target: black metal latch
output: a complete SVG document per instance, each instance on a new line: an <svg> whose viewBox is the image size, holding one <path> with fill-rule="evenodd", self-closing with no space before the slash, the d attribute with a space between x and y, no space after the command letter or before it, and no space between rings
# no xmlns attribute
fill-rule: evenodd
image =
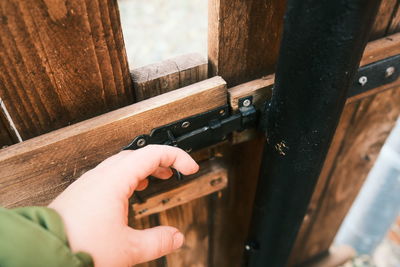
<svg viewBox="0 0 400 267"><path fill-rule="evenodd" d="M149 135L138 135L124 150L129 149L137 149L145 146L149 144L160 144L176 146L181 148L188 152L194 151L208 146L216 144L226 139L229 134L235 131L239 131L256 126L258 113L252 102L252 97L248 97L239 100L239 112L234 114L230 114L230 107L227 105L171 123L157 128L153 129Z"/></svg>
<svg viewBox="0 0 400 267"><path fill-rule="evenodd" d="M239 99L239 113L231 114L230 107L227 105L199 114L184 119L153 129L149 135L138 135L125 149L137 149L145 146L149 144L162 144L176 146L181 148L188 152L194 151L212 145L216 144L226 139L229 134L235 131L241 131L248 128L257 127L265 133L267 120L262 119L258 120L258 116L266 116L265 112L261 112L257 111L252 102L252 96ZM354 81L348 93L348 97L360 94L383 85L396 81L400 75L400 55L396 55L370 64L359 69Z"/></svg>

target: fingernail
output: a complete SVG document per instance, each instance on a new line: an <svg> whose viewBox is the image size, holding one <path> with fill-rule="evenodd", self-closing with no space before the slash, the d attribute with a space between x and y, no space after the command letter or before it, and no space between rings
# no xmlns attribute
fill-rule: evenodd
<svg viewBox="0 0 400 267"><path fill-rule="evenodd" d="M173 239L173 248L176 249L180 248L183 244L184 240L184 235L182 233L178 232L174 234Z"/></svg>

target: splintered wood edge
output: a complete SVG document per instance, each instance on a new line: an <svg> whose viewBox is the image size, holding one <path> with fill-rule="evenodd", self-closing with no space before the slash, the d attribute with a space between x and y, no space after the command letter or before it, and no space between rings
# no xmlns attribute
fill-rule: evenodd
<svg viewBox="0 0 400 267"><path fill-rule="evenodd" d="M192 53L175 57L156 63L137 68L132 70L131 73L134 83L140 84L149 82L149 81L161 78L168 75L174 74L178 74L180 72L194 68L205 68L205 72L207 72L207 59L201 55L197 53Z"/></svg>
<svg viewBox="0 0 400 267"><path fill-rule="evenodd" d="M135 218L138 219L153 214L158 213L177 206L181 205L223 189L227 186L228 180L227 169L215 161L210 163L209 171L195 179L179 187L158 195L148 198L144 203L132 205L135 214Z"/></svg>

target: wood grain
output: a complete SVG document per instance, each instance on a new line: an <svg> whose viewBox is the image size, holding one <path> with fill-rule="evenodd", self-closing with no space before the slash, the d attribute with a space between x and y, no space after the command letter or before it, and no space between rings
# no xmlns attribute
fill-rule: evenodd
<svg viewBox="0 0 400 267"><path fill-rule="evenodd" d="M246 1L236 0L209 0L209 36L208 40L209 58L209 75L222 75L230 87L272 74L277 60L283 23L283 17L286 6L286 1L272 0L261 1L253 0ZM262 149L264 142L262 137L230 147L225 147L223 154L227 161L229 168L229 183L227 189L220 194L214 195L210 202L210 229L212 233L210 237L209 262L208 266L240 266L243 257L244 245L246 239L251 216L253 200L258 177Z"/></svg>
<svg viewBox="0 0 400 267"><path fill-rule="evenodd" d="M228 181L227 174L227 170L214 160L205 166L200 164L202 171L201 175L194 175L195 177L188 182L180 182L183 184L175 188L164 193L154 195L146 199L144 203L137 203L133 204L133 209L135 213L135 218L138 219L146 216L164 211L180 205L185 204L191 201L221 190L226 187ZM190 178L188 177L184 179Z"/></svg>
<svg viewBox="0 0 400 267"><path fill-rule="evenodd" d="M382 146L400 111L399 102L400 87L395 87L386 91L375 91L376 94L362 99L351 99L347 102L344 110L332 144L315 190L292 252L289 266L298 265L309 260L314 257L328 252L331 244L342 222L358 192ZM394 54L398 54L397 35L393 35L371 43L366 48L361 64L367 64ZM391 11L385 14L380 11L371 36L375 38L382 38L385 33L381 31L380 22L385 21L391 23L387 16L391 16ZM390 0L382 2L381 10L392 4Z"/></svg>
<svg viewBox="0 0 400 267"><path fill-rule="evenodd" d="M400 31L400 3L398 2L395 10L393 13L393 17L391 22L388 28L387 33L388 34L392 34Z"/></svg>
<svg viewBox="0 0 400 267"><path fill-rule="evenodd" d="M0 149L2 148L13 144L17 142L14 140L12 135L8 127L10 127L9 126L6 119L0 112Z"/></svg>
<svg viewBox="0 0 400 267"><path fill-rule="evenodd" d="M250 0L245 1L237 0L209 0L209 24L208 45L210 65L210 75L222 75L227 82L229 87L273 73L277 59L282 31L283 17L285 10L285 1L268 0L264 1Z"/></svg>
<svg viewBox="0 0 400 267"><path fill-rule="evenodd" d="M164 93L201 81L207 79L207 60L201 55L195 53L193 54L188 54L172 58L164 61L139 68L132 71L132 78L134 83L135 93L138 101L142 100Z"/></svg>
<svg viewBox="0 0 400 267"><path fill-rule="evenodd" d="M167 266L172 267L199 267L208 266L207 262L208 262L209 236L210 234L208 220L209 215L207 198L204 197L188 203L169 210L168 210L160 216L160 224L173 226L178 228L185 236L185 242L181 249L167 256L166 259Z"/></svg>
<svg viewBox="0 0 400 267"><path fill-rule="evenodd" d="M201 81L207 78L207 60L197 54L190 54L177 57L144 67L136 69L132 73L136 95L138 100L142 100L163 93L177 89L177 88ZM187 259L184 261L187 266L192 266L188 259L191 259L193 264L197 264L200 261L208 259L206 258L196 259L189 256L204 254L203 240L208 238L208 229L203 227L203 222L200 218L207 218L208 214L207 206L203 205L204 199L196 199L180 207L173 208L167 211L147 217L130 221L134 226L139 225L147 225L147 227L154 227L161 223L171 225L177 227L183 231L183 229L202 229L202 232L190 231L190 242L194 245L186 246L182 249L157 261L140 265L141 267L166 266L168 261L168 266L180 266L182 259ZM208 150L204 150L191 154L198 162L209 158L210 154ZM189 215L193 212L203 215L199 218L196 215ZM200 168L200 172L204 171Z"/></svg>
<svg viewBox="0 0 400 267"><path fill-rule="evenodd" d="M93 167L107 157L117 152L137 135L147 133L157 126L184 118L226 104L227 95L225 81L219 77L215 77L132 105L38 137L9 147L0 151L0 168L1 172L0 185L0 206L11 207L23 205L38 205L47 203L75 179L79 177L83 172Z"/></svg>
<svg viewBox="0 0 400 267"><path fill-rule="evenodd" d="M391 22L393 12L396 8L396 7L398 0L382 0L381 4L378 11L373 27L373 30L370 35L370 41L375 40L384 36L387 34L387 30Z"/></svg>
<svg viewBox="0 0 400 267"><path fill-rule="evenodd" d="M133 102L132 88L119 18L117 1L107 0L71 0L57 1L39 0L35 1L15 0L3 0L0 4L0 97L6 105L19 132L24 140L126 105Z"/></svg>

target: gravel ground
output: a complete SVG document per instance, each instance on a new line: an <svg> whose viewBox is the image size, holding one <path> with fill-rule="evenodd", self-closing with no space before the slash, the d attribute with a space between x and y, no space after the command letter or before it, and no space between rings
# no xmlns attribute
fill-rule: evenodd
<svg viewBox="0 0 400 267"><path fill-rule="evenodd" d="M127 51L130 68L134 68L153 63L178 55L195 52L202 54L206 57L207 53L207 0L118 0L123 31L125 43Z"/></svg>

